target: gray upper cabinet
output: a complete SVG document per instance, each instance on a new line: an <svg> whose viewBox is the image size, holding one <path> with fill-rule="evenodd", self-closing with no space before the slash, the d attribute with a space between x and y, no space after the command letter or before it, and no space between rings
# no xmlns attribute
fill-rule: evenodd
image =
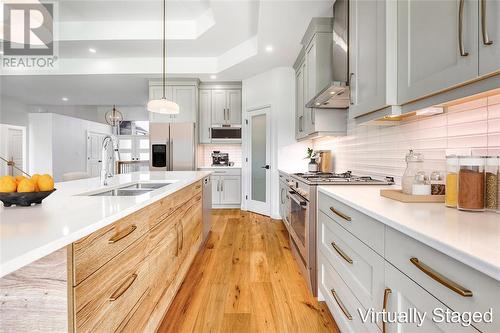
<svg viewBox="0 0 500 333"><path fill-rule="evenodd" d="M242 122L241 82L203 82L200 84L199 97L199 143L203 143L207 144L212 142L211 131L211 127L230 126L240 126Z"/></svg>
<svg viewBox="0 0 500 333"><path fill-rule="evenodd" d="M480 76L489 74L500 70L500 1L496 0L480 0L479 31L479 74Z"/></svg>
<svg viewBox="0 0 500 333"><path fill-rule="evenodd" d="M397 45L398 71L398 104L403 104L478 77L478 0L437 1L401 0L397 2L397 21L398 41ZM460 1L464 1L463 14L463 21L460 21ZM461 37L459 31L461 26L464 31Z"/></svg>
<svg viewBox="0 0 500 333"><path fill-rule="evenodd" d="M296 73L296 80L295 84L296 92L296 140L308 139L323 135L346 135L346 116L347 114L345 109L316 109L304 107L313 98L324 88L331 83L333 76L331 51L333 46L332 27L332 22L331 18L313 18L302 40L303 48L299 54L294 65Z"/></svg>
<svg viewBox="0 0 500 333"><path fill-rule="evenodd" d="M242 109L241 90L227 90L227 104L228 114L228 122L232 125L240 125L242 122Z"/></svg>
<svg viewBox="0 0 500 333"><path fill-rule="evenodd" d="M167 99L177 103L179 106L179 114L173 115L167 115L154 113L150 113L149 116L150 121L155 122L166 122L170 123L179 122L191 122L195 123L197 118L197 100L198 82L193 80L194 81L181 81L177 82L175 81L167 82L165 89L165 94ZM163 87L161 82L157 81L151 81L149 85L149 99L161 99L163 96Z"/></svg>
<svg viewBox="0 0 500 333"><path fill-rule="evenodd" d="M227 98L226 94L226 90L212 90L212 108L211 112L212 116L212 125L218 125L227 124L226 120L227 116L226 107Z"/></svg>
<svg viewBox="0 0 500 333"><path fill-rule="evenodd" d="M385 28L386 20L385 18L386 12L385 0L377 0L375 1L351 1L349 11L349 55L350 77L350 104L349 113L352 118L363 114L368 110L376 110L386 106L386 37Z"/></svg>
<svg viewBox="0 0 500 333"><path fill-rule="evenodd" d="M199 143L211 143L211 114L212 94L211 90L200 89L199 94L199 131L200 129L199 138Z"/></svg>
<svg viewBox="0 0 500 333"><path fill-rule="evenodd" d="M212 90L212 125L241 125L241 90Z"/></svg>
<svg viewBox="0 0 500 333"><path fill-rule="evenodd" d="M376 0L372 1L350 0L350 33L349 54L351 101L349 112L350 117L362 122L380 118L384 116L402 114L498 87L500 66L500 5L499 1L483 0L431 1L409 0Z"/></svg>

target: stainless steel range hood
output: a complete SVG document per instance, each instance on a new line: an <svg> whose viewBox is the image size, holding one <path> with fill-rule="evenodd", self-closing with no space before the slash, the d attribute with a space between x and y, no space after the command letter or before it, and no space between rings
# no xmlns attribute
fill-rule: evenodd
<svg viewBox="0 0 500 333"><path fill-rule="evenodd" d="M332 55L333 81L325 87L312 99L306 105L306 107L319 109L324 108L348 108L350 103L349 74L349 65L348 61L349 57L348 48L349 36L348 32L349 22L349 0L336 0L333 6L333 44Z"/></svg>

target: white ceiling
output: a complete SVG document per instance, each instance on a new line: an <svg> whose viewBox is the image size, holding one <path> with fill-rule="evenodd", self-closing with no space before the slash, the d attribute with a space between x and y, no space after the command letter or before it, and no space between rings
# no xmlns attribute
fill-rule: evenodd
<svg viewBox="0 0 500 333"><path fill-rule="evenodd" d="M61 104L61 96L70 94L71 103L98 105L97 101L105 100L112 96L120 99L110 103L138 105L147 99L147 85L142 86L148 78L157 77L161 71L161 31L162 1L87 0L83 1L59 0L57 20L58 24L59 56L58 68L49 72L4 72L1 89L4 96L20 97L30 104ZM331 16L332 0L325 1L307 0L175 0L167 0L167 75L171 77L196 77L209 82L211 75L216 75L218 80L241 80L278 66L291 66L300 50L300 41L312 17ZM31 92L29 98L18 92L23 90ZM272 45L274 50L270 53L265 51L267 45ZM88 52L89 47L98 50L95 54Z"/></svg>

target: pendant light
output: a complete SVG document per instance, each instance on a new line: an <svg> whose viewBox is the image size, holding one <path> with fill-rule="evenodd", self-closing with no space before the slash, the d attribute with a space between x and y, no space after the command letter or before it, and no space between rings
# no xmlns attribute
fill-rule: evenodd
<svg viewBox="0 0 500 333"><path fill-rule="evenodd" d="M166 27L166 0L163 0L163 34L162 65L163 73L162 82L162 90L163 94L161 99L156 99L148 101L147 107L148 111L156 113L165 114L179 114L179 105L172 101L167 100L165 90L166 92L166 37L165 33Z"/></svg>

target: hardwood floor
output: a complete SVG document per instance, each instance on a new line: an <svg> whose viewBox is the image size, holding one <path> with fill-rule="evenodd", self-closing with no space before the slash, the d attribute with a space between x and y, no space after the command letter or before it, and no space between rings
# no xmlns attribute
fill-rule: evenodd
<svg viewBox="0 0 500 333"><path fill-rule="evenodd" d="M203 250L198 254L179 291L161 325L159 332L327 332L340 332L324 303L318 303L307 290L306 284L293 257L289 247L288 233L281 222L259 215L238 210L214 210L213 215L213 226L211 234Z"/></svg>

